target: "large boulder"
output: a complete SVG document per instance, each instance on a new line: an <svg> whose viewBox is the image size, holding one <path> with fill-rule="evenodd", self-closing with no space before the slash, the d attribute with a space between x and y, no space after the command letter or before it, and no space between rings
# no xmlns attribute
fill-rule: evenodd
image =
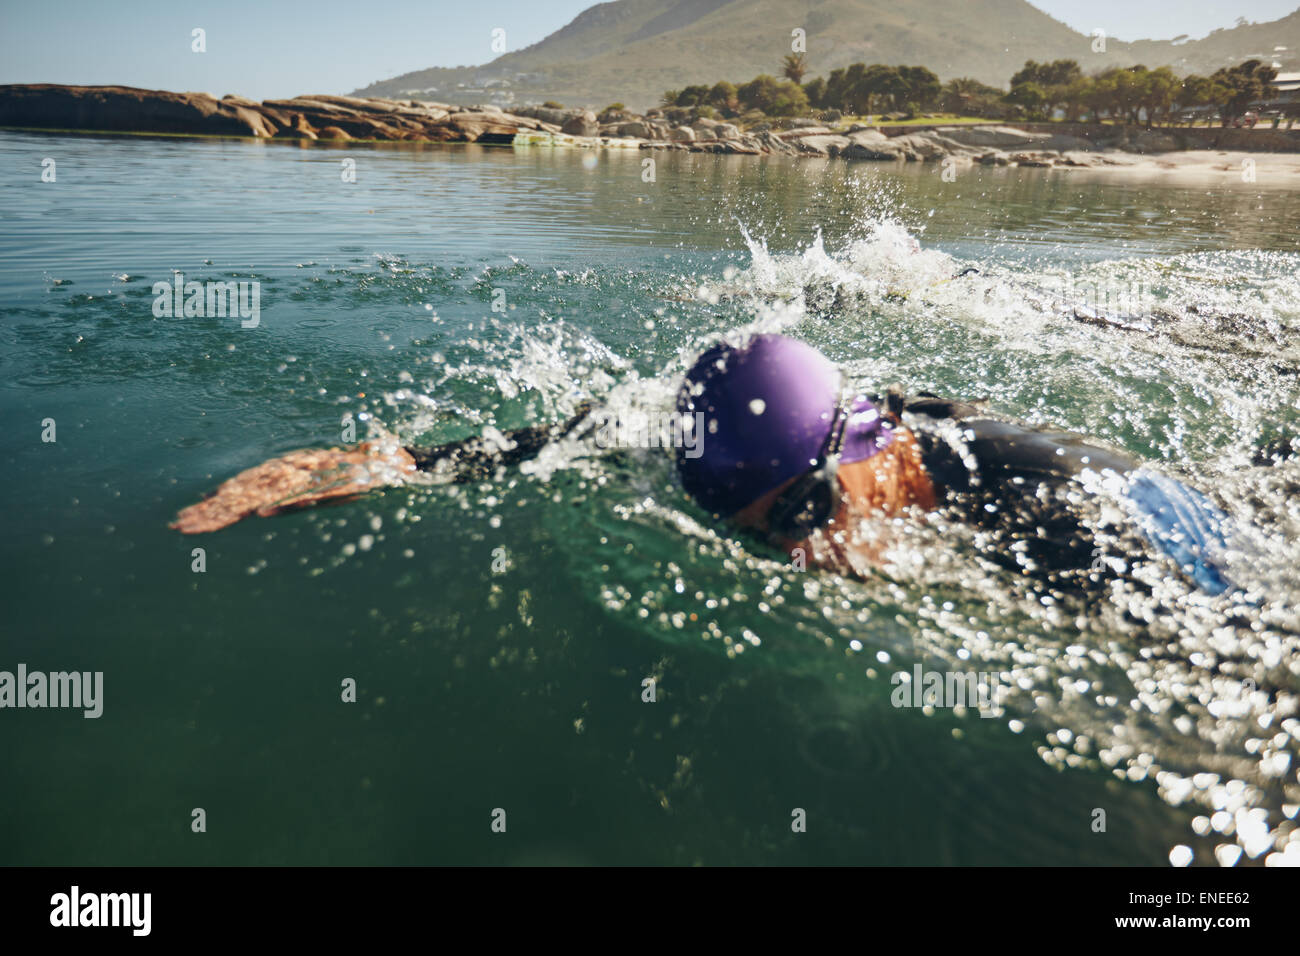
<svg viewBox="0 0 1300 956"><path fill-rule="evenodd" d="M407 107L415 109L436 111L445 114L451 112L455 108L448 104L434 101L420 100L405 100Z"/></svg>
<svg viewBox="0 0 1300 956"><path fill-rule="evenodd" d="M893 138L889 142L889 148L897 150L903 158L912 161L936 161L955 156L970 156L983 151L965 145L948 138L935 130L925 130Z"/></svg>
<svg viewBox="0 0 1300 956"><path fill-rule="evenodd" d="M940 126L936 131L945 137L964 146L1001 149L1028 148L1045 137L1041 134L1034 134L1011 127L999 126Z"/></svg>
<svg viewBox="0 0 1300 956"><path fill-rule="evenodd" d="M469 142L506 142L519 132L520 126L505 114L498 112L464 112L451 115L442 125L458 133L458 139Z"/></svg>
<svg viewBox="0 0 1300 956"><path fill-rule="evenodd" d="M566 120L561 127L561 132L570 135L589 137L595 137L599 135L599 126L596 115L591 111L583 111Z"/></svg>
<svg viewBox="0 0 1300 956"><path fill-rule="evenodd" d="M878 130L865 127L854 127L845 138L850 142L841 149L841 154L847 158L856 159L881 161L896 160L902 158L901 152L893 141Z"/></svg>
<svg viewBox="0 0 1300 956"><path fill-rule="evenodd" d="M641 121L619 123L616 129L616 135L623 138L629 138L650 139L654 138L654 133L650 125Z"/></svg>
<svg viewBox="0 0 1300 956"><path fill-rule="evenodd" d="M848 137L836 135L813 135L793 138L789 140L800 153L816 156L838 156L850 145L851 141Z"/></svg>
<svg viewBox="0 0 1300 956"><path fill-rule="evenodd" d="M694 130L689 127L673 127L669 133L669 137L673 142L692 143L696 141L696 134Z"/></svg>
<svg viewBox="0 0 1300 956"><path fill-rule="evenodd" d="M1040 151L1029 151L1025 152L1014 152L1007 155L1010 163L1023 167L1035 167L1046 168L1054 166L1059 156L1055 153Z"/></svg>
<svg viewBox="0 0 1300 956"><path fill-rule="evenodd" d="M757 140L765 152L789 155L794 155L798 152L794 147L769 130L765 130L754 134L753 138Z"/></svg>
<svg viewBox="0 0 1300 956"><path fill-rule="evenodd" d="M318 136L316 131L304 116L300 113L288 114L286 123L275 134L275 138L297 139L316 140Z"/></svg>
<svg viewBox="0 0 1300 956"><path fill-rule="evenodd" d="M573 119L590 112L582 109L548 107L544 106L528 106L526 107L512 107L508 111L511 115L535 119L561 128Z"/></svg>
<svg viewBox="0 0 1300 956"><path fill-rule="evenodd" d="M787 141L793 141L797 139L809 136L827 135L832 132L830 128L823 125L817 126L809 126L792 128L779 134L781 138Z"/></svg>
<svg viewBox="0 0 1300 956"><path fill-rule="evenodd" d="M751 138L727 141L712 140L694 143L688 148L694 152L704 152L722 154L758 155L770 151L763 144Z"/></svg>

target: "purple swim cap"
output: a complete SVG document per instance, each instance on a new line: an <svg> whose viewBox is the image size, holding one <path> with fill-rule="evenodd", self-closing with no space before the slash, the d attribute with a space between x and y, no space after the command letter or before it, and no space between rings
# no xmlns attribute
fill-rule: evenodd
<svg viewBox="0 0 1300 956"><path fill-rule="evenodd" d="M695 436L697 447L676 449L677 470L685 490L704 508L717 516L728 517L787 481L813 469L827 441L841 401L842 375L837 367L813 347L782 335L762 334L738 348L720 342L706 351L689 371L678 394L677 411L682 416L702 415L702 432ZM850 403L841 449L841 463L864 460L889 444L894 437L873 404L862 395Z"/></svg>

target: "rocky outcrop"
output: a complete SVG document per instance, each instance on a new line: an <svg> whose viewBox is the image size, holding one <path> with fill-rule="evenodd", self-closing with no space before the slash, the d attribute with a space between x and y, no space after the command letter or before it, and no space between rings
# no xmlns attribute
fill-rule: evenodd
<svg viewBox="0 0 1300 956"><path fill-rule="evenodd" d="M626 138L649 139L655 138L651 125L643 121L635 121L618 124L613 133L620 137Z"/></svg>
<svg viewBox="0 0 1300 956"><path fill-rule="evenodd" d="M586 137L594 137L599 135L599 125L596 115L591 111L584 111L570 117L563 122L561 129L564 134Z"/></svg>
<svg viewBox="0 0 1300 956"><path fill-rule="evenodd" d="M782 139L787 141L817 135L824 135L832 133L832 129L823 125L811 125L796 127L779 134Z"/></svg>
<svg viewBox="0 0 1300 956"><path fill-rule="evenodd" d="M797 149L769 130L764 130L745 138L757 145L763 152L790 155L798 155Z"/></svg>
<svg viewBox="0 0 1300 956"><path fill-rule="evenodd" d="M1005 149L1024 148L1030 146L1035 140L1035 134L1011 127L995 126L940 127L942 133L954 141L970 147Z"/></svg>
<svg viewBox="0 0 1300 956"><path fill-rule="evenodd" d="M0 86L0 126L82 130L197 134L335 142L366 141L440 142L678 150L727 154L832 157L875 162L956 162L1037 167L1087 167L1133 165L1141 161L1132 155L1196 149L1300 152L1300 134L1279 131L1174 128L1149 131L1120 127L1067 124L900 127L832 126L833 115L768 122L758 113L741 117L748 129L679 107L650 110L643 117L624 110L593 111L540 106L515 108L509 113L494 105L460 106L422 100L313 95L260 102L229 94L219 100L206 93L175 93L116 86L86 87L34 84Z"/></svg>
<svg viewBox="0 0 1300 956"><path fill-rule="evenodd" d="M861 127L852 127L846 137L849 141L848 145L842 149L842 155L851 159L874 160L893 160L901 158L897 151L891 150L889 138L878 130Z"/></svg>
<svg viewBox="0 0 1300 956"><path fill-rule="evenodd" d="M561 127L538 117L508 115L495 106L457 107L441 103L349 97L320 94L259 103L231 94L219 100L206 93L177 93L122 87L83 87L38 84L0 86L0 126L87 130L172 133L269 138L408 141L507 142L519 131L559 132ZM574 111L585 120L583 130L589 130L594 117L586 111Z"/></svg>
<svg viewBox="0 0 1300 956"><path fill-rule="evenodd" d="M818 156L836 157L841 155L852 142L847 136L833 135L812 135L793 138L793 144L800 153Z"/></svg>
<svg viewBox="0 0 1300 956"><path fill-rule="evenodd" d="M178 93L144 90L121 86L77 87L48 84L0 86L0 125L79 130L123 131L144 131L168 133L205 133L217 135L269 137L277 132L278 126L259 110L239 102L219 100L207 93Z"/></svg>
<svg viewBox="0 0 1300 956"><path fill-rule="evenodd" d="M273 134L277 138L302 139L314 140L318 138L314 129L304 116L299 113L281 113L283 125Z"/></svg>

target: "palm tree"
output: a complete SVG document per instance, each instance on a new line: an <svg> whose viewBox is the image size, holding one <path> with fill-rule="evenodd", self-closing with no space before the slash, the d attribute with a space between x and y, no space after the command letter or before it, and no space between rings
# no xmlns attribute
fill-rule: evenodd
<svg viewBox="0 0 1300 956"><path fill-rule="evenodd" d="M783 75L797 84L801 84L807 69L805 53L792 53L785 56L783 60Z"/></svg>

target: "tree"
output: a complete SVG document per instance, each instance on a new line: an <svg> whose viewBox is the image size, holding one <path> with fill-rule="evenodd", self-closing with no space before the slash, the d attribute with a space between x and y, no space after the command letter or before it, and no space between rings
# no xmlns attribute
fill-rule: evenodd
<svg viewBox="0 0 1300 956"><path fill-rule="evenodd" d="M1142 97L1144 93L1146 75L1148 71L1144 65L1136 65L1120 71L1117 75L1117 106L1126 117L1127 122L1134 125L1138 124Z"/></svg>
<svg viewBox="0 0 1300 956"><path fill-rule="evenodd" d="M848 67L833 70L828 78L826 91L823 97L823 106L829 108L837 108L846 113L864 112L861 101L865 94L861 89L862 78L866 69L865 63L851 63Z"/></svg>
<svg viewBox="0 0 1300 956"><path fill-rule="evenodd" d="M778 80L769 75L763 74L738 88L737 93L740 104L747 109L756 109L772 116L792 115L801 112L806 112L809 106L807 96L800 86L788 80Z"/></svg>
<svg viewBox="0 0 1300 956"><path fill-rule="evenodd" d="M1013 94L1017 86L1031 83L1036 84L1043 93L1043 101L1039 108L1048 115L1059 106L1069 114L1073 97L1076 101L1080 91L1078 85L1084 77L1077 61L1070 59L1061 59L1048 63L1040 63L1028 59L1022 69L1012 76L1010 83Z"/></svg>
<svg viewBox="0 0 1300 956"><path fill-rule="evenodd" d="M677 99L680 95L680 91L676 90L666 90L661 96L660 105L666 107L675 106Z"/></svg>
<svg viewBox="0 0 1300 956"><path fill-rule="evenodd" d="M708 104L722 110L735 111L739 104L736 85L727 81L719 81L709 91L706 98Z"/></svg>
<svg viewBox="0 0 1300 956"><path fill-rule="evenodd" d="M940 109L946 112L962 115L993 116L1002 113L1000 105L1004 91L971 78L957 78L948 82L941 90L939 101Z"/></svg>
<svg viewBox="0 0 1300 956"><path fill-rule="evenodd" d="M1056 90L1057 103L1064 111L1068 122L1078 122L1089 103L1089 99L1094 82L1089 78L1082 75Z"/></svg>
<svg viewBox="0 0 1300 956"><path fill-rule="evenodd" d="M1180 108L1185 108L1216 105L1224 101L1228 95L1227 87L1217 80L1210 77L1191 75L1183 79L1176 100Z"/></svg>
<svg viewBox="0 0 1300 956"><path fill-rule="evenodd" d="M1260 60L1252 59L1231 68L1220 68L1209 78L1219 83L1223 89L1220 94L1220 109L1224 125L1247 110L1252 101L1265 98L1269 95L1270 85L1278 73L1272 66L1264 66Z"/></svg>
<svg viewBox="0 0 1300 956"><path fill-rule="evenodd" d="M802 87L811 106L815 107L828 108L824 100L827 87L826 80L820 77L817 77L807 83L803 84Z"/></svg>
<svg viewBox="0 0 1300 956"><path fill-rule="evenodd" d="M1025 66L1011 78L1010 84L1013 88L1021 83L1034 82L1045 88L1066 85L1082 76L1081 70L1076 60L1062 59L1047 63L1038 63L1032 60L1026 61Z"/></svg>
<svg viewBox="0 0 1300 956"><path fill-rule="evenodd" d="M777 97L770 109L770 115L777 116L790 116L809 112L809 103L807 97L802 88L796 83L786 81L780 85Z"/></svg>
<svg viewBox="0 0 1300 956"><path fill-rule="evenodd" d="M942 90L938 77L925 67L853 64L847 67L832 70L823 87L813 89L820 94L818 105L824 108L835 108L849 114L867 114L883 109L897 109L910 102L920 106L929 106L938 98Z"/></svg>
<svg viewBox="0 0 1300 956"><path fill-rule="evenodd" d="M1032 81L1023 81L1013 86L1005 98L1007 102L1023 108L1030 117L1040 115L1043 107L1047 102L1047 94L1039 83Z"/></svg>
<svg viewBox="0 0 1300 956"><path fill-rule="evenodd" d="M694 107L706 103L710 90L707 86L700 85L689 85L679 92L674 105L685 107Z"/></svg>
<svg viewBox="0 0 1300 956"><path fill-rule="evenodd" d="M801 84L807 70L805 53L792 53L785 56L783 60L783 75L795 84Z"/></svg>
<svg viewBox="0 0 1300 956"><path fill-rule="evenodd" d="M1114 75L1117 70L1108 70L1092 77L1083 97L1084 104L1091 113L1092 122L1101 123L1103 115L1109 115L1113 101L1114 87Z"/></svg>
<svg viewBox="0 0 1300 956"><path fill-rule="evenodd" d="M878 64L873 64L862 72L852 91L852 96L861 113L870 113L876 111L872 108L879 101L884 108L897 108L908 89L907 84L897 68Z"/></svg>
<svg viewBox="0 0 1300 956"><path fill-rule="evenodd" d="M1144 78L1148 71L1141 65L1128 68L1110 68L1093 78L1090 91L1085 95L1085 102L1093 111L1095 120L1103 113L1113 120L1119 120L1126 123L1136 123L1141 106L1140 100L1145 84Z"/></svg>
<svg viewBox="0 0 1300 956"><path fill-rule="evenodd" d="M911 102L923 109L931 108L938 98L942 88L939 78L930 70L922 66L901 66L897 68L905 89L903 93L907 101Z"/></svg>
<svg viewBox="0 0 1300 956"><path fill-rule="evenodd" d="M1137 97L1140 108L1146 112L1146 128L1150 130L1157 120L1171 110L1182 83L1169 67L1165 66L1138 76L1140 86Z"/></svg>

